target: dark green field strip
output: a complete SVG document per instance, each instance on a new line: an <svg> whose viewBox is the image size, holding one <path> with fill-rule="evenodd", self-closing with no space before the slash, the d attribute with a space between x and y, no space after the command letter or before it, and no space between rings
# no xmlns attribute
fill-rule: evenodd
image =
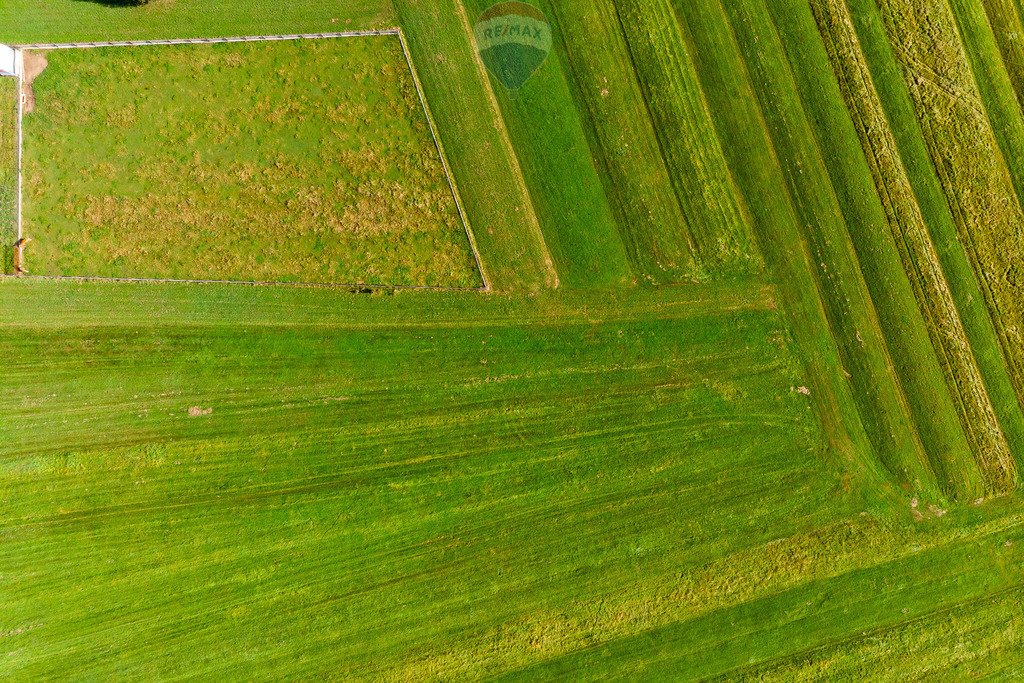
<svg viewBox="0 0 1024 683"><path fill-rule="evenodd" d="M809 582L786 591L605 645L601 645L507 677L524 680L556 680L571 671L585 670L594 678L640 678L654 675L681 680L702 680L711 678L759 680L764 671L751 667L805 658L815 649L899 646L899 642L885 643L885 636L894 629L919 627L925 638L930 632L923 628L931 619L939 622L995 599L1005 599L1006 610L1013 603L1006 598L1021 591L1021 571L1024 567L1024 533L1018 520L1013 526L988 532L984 528L962 540L942 541L941 537L905 538L909 545L900 557L831 578ZM1013 643L1019 636L1011 629L1000 629L986 658L975 665L983 673L1020 660ZM856 677L884 681L888 662L884 658L875 665L866 658ZM905 657L896 664L908 674L927 662L927 655ZM957 662L947 651L945 665ZM797 680L784 675L781 680Z"/></svg>
<svg viewBox="0 0 1024 683"><path fill-rule="evenodd" d="M998 46L1005 69L1019 104L1024 100L1024 47L1019 40L1019 36L1024 34L1024 17L1020 3L1015 0L983 0L984 7L995 40Z"/></svg>
<svg viewBox="0 0 1024 683"><path fill-rule="evenodd" d="M509 91L493 77L487 77L500 107L549 250L562 285L573 287L618 287L635 281L616 221L590 149L590 143L569 87L568 77L563 67L562 39L555 25L554 48L544 64L521 90ZM489 0L460 0L471 22L492 4Z"/></svg>
<svg viewBox="0 0 1024 683"><path fill-rule="evenodd" d="M629 44L630 54L658 137L661 153L669 169L675 192L689 225L704 274L718 277L758 272L764 267L742 199L726 163L716 131L677 18L668 0L620 0L616 3L621 24Z"/></svg>
<svg viewBox="0 0 1024 683"><path fill-rule="evenodd" d="M919 482L925 491L934 491L934 478L917 434L908 416L906 401L892 374L891 361L846 231L844 220L800 101L793 78L768 13L745 3L730 3L728 21L722 8L710 21L727 22L747 60L735 74L747 68L764 115L761 125L771 137L774 152L785 173L783 182L769 191L777 198L781 187L787 188L790 204L785 207L790 225L805 227L801 235L787 235L782 243L810 249L814 266L804 277L815 284L829 321L829 328L840 350L845 374L877 457L893 475L904 482ZM691 28L690 34L695 41L698 28ZM752 196L763 202L764 194Z"/></svg>
<svg viewBox="0 0 1024 683"><path fill-rule="evenodd" d="M629 51L622 33L613 0L598 0L586 6L545 3L545 9L561 32L566 60L581 110L588 112L587 123L595 138L593 146L607 193L617 213L619 228L635 274L656 283L696 280L693 232L676 199L644 97L637 82Z"/></svg>
<svg viewBox="0 0 1024 683"><path fill-rule="evenodd" d="M931 490L935 479L908 406L906 394L894 376L892 359L850 240L845 218L806 113L802 107L799 91L769 12L756 0L747 0L726 6L736 38L743 50L775 149L786 172L787 187L806 242L812 250L825 308L844 359L858 406L876 450L891 473L904 483L919 482L925 491Z"/></svg>
<svg viewBox="0 0 1024 683"><path fill-rule="evenodd" d="M780 6L778 0L767 0L768 11L776 27L815 138L846 224L845 239L852 245L902 391L933 471L945 493L962 500L973 500L986 492L999 493L1012 489L1014 478L1013 461L990 463L991 467L982 472L972 453L914 293L894 241L869 168L809 7L797 9Z"/></svg>
<svg viewBox="0 0 1024 683"><path fill-rule="evenodd" d="M0 250L0 273L9 274L13 272L12 246L16 240L17 170L17 80L9 77L0 78Z"/></svg>
<svg viewBox="0 0 1024 683"><path fill-rule="evenodd" d="M969 343L969 339L924 216L916 198L869 70L848 10L843 0L822 0L811 5L866 157L902 262L896 265L908 274L949 391L956 402L958 417L971 446L971 452L983 472L990 472L1005 480L1015 470L1014 459Z"/></svg>
<svg viewBox="0 0 1024 683"><path fill-rule="evenodd" d="M487 87L487 76L478 60L465 27L461 5L451 0L424 3L396 0L395 5L419 76L479 248L488 284L497 291L525 290L532 291L557 285L558 279L500 114Z"/></svg>
<svg viewBox="0 0 1024 683"><path fill-rule="evenodd" d="M850 387L842 375L842 363L834 338L820 331L829 329L819 290L812 272L806 247L798 232L792 208L779 188L785 188L785 182L736 44L720 11L702 4L679 3L674 6L693 52L693 62L708 103L726 158L740 188L748 199L753 225L768 266L779 283L780 296L792 323L792 333L809 370L811 394L829 439L845 463L852 468L864 468L859 472L875 485L887 478L867 437Z"/></svg>
<svg viewBox="0 0 1024 683"><path fill-rule="evenodd" d="M143 7L126 7L127 3L74 0L5 0L0 7L0 42L10 44L156 39L337 31L382 28L394 23L393 11L388 0L347 0L344 4L302 0L284 5L268 0L223 0L213 3L196 0L156 0Z"/></svg>
<svg viewBox="0 0 1024 683"><path fill-rule="evenodd" d="M985 297L964 247L959 240L955 220L932 161L908 89L884 31L877 8L869 0L849 0L848 5L871 78L894 139L900 159L927 227L970 346L998 421L1014 453L1024 453L1024 418L1003 356L1001 342L988 310Z"/></svg>
<svg viewBox="0 0 1024 683"><path fill-rule="evenodd" d="M731 339L744 339L735 356L756 348L778 348L785 342L779 331L758 325L750 329L745 318L766 313L718 313L738 326L733 334L710 324L708 332L698 332L706 316L656 322L568 323L531 328L455 327L390 328L341 331L249 328L253 350L234 364L235 375L248 377L245 384L228 395L218 393L220 366L218 357L238 334L237 329L195 328L132 330L81 328L82 337L42 331L4 336L4 346L24 346L25 356L8 360L8 369L18 389L2 392L9 400L9 417L24 428L8 435L7 452L31 458L31 454L73 448L75 443L102 444L119 436L114 427L128 416L142 443L161 430L189 426L189 432L208 424L228 429L232 422L189 420L186 409L218 399L221 411L258 418L265 410L285 411L300 421L326 404L343 403L353 420L358 408L404 411L406 402L437 386L461 385L483 406L490 404L489 391L539 382L559 382L570 397L575 385L602 373L630 386L647 384L670 387L679 380L662 369L698 367L707 359L716 357L715 345ZM583 366L568 363L574 352L568 341L590 344L603 343L622 346ZM284 362L303 349L310 356L329 356L330 362L315 372L290 370ZM664 356L656 363L640 363L631 357L623 340L632 329L639 350L659 350ZM179 363L178 354L193 370L174 385L160 372ZM95 377L99 394L83 402L75 388L81 377ZM376 364L359 360L380 347L403 351ZM453 364L442 378L424 361L438 356ZM153 357L135 369L119 364L123 356ZM278 387L272 401L263 396L254 402L246 392ZM119 390L123 385L146 394L146 403L139 403ZM51 435L46 446L39 445L31 434L38 429ZM56 414L69 421L62 430L46 416ZM52 369L44 376L35 371L43 361ZM534 353L551 359L538 367ZM193 343L185 352L176 347L187 340ZM204 435L221 436L220 430Z"/></svg>
<svg viewBox="0 0 1024 683"><path fill-rule="evenodd" d="M757 312L688 320L496 329L347 331L193 328L24 330L1 340L13 383L0 396L6 418L0 427L0 534L4 539L1 631L5 672L25 676L100 676L133 673L238 675L257 661L265 675L328 670L367 674L425 661L498 626L570 607L574 601L616 592L654 601L663 577L758 543L813 527L858 503L839 490L839 473L830 468L806 398L791 390L804 379L786 350L776 314ZM529 645L514 635L518 667L531 661ZM32 434L42 448L28 449L21 431ZM214 409L189 418L189 406Z"/></svg>

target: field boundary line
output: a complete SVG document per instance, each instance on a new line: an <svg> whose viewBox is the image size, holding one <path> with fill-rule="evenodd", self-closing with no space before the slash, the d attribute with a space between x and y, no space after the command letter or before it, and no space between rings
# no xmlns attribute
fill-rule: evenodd
<svg viewBox="0 0 1024 683"><path fill-rule="evenodd" d="M544 261L547 268L548 281L553 289L557 289L561 284L557 266L552 256L538 216L533 195L522 170L522 166L510 137L504 115L494 93L488 73L479 57L474 57L475 68L481 80L483 91L493 115L499 136L505 146L507 155L514 172L514 178L521 191L523 198L529 209L530 223L533 227L540 244L543 248ZM454 4L466 35L470 48L476 53L477 47L472 26L463 0L455 0Z"/></svg>
<svg viewBox="0 0 1024 683"><path fill-rule="evenodd" d="M337 283L262 281L170 278L114 277L79 275L24 275L0 274L0 280L39 280L62 281L173 284L233 285L265 287L326 288L349 289L369 289L381 291L390 290L453 292L488 292L487 287L454 287L434 285L410 285L363 283Z"/></svg>
<svg viewBox="0 0 1024 683"><path fill-rule="evenodd" d="M71 42L55 43L15 44L11 47L22 50L83 49L105 47L128 47L166 45L212 44L320 39L400 35L401 31L397 27L388 29L319 33L293 34L281 34L203 38L156 39L148 40L124 41Z"/></svg>
<svg viewBox="0 0 1024 683"><path fill-rule="evenodd" d="M15 146L15 191L16 195L15 208L15 220L16 242L20 241L23 237L22 228L22 165L23 143L22 123L24 103L23 90L24 69L22 52L18 50L15 54L17 76L16 81L16 91Z"/></svg>
<svg viewBox="0 0 1024 683"><path fill-rule="evenodd" d="M478 287L452 287L421 285L397 285L358 283L287 283L268 281L78 276L30 276L45 279L90 281L194 283L201 284L235 284L257 286L272 286L283 285L311 287L364 288L402 290L445 291L491 291L476 241L449 165L403 32L399 27L384 29L321 33L256 35L212 38L189 38L128 41L108 41L73 43L47 43L14 45L20 58L24 50L86 49L90 48L225 44L255 42L270 42L390 36L397 37L424 115L461 223L468 241L482 286ZM23 74L19 72L18 81L17 144L17 240L22 239L22 117L23 113L22 82Z"/></svg>
<svg viewBox="0 0 1024 683"><path fill-rule="evenodd" d="M422 108L436 149L444 170L447 181L474 258L483 285L482 290L490 291L490 286L481 261L475 237L472 231L458 191L441 142L439 133L429 107L416 69L403 32L399 28L395 33L398 37Z"/></svg>

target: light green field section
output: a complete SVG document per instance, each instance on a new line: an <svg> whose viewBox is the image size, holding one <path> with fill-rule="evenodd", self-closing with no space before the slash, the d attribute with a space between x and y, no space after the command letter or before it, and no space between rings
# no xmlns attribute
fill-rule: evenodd
<svg viewBox="0 0 1024 683"><path fill-rule="evenodd" d="M407 0L396 0L395 4L407 37L410 50L454 176L476 240L484 260L483 266L489 286L496 291L536 291L557 286L559 281L503 120L471 43L464 9L454 0L438 0L427 5Z"/></svg>
<svg viewBox="0 0 1024 683"><path fill-rule="evenodd" d="M600 173L617 215L619 229L635 272L656 283L700 279L696 259L694 235L676 199L644 98L631 65L630 55L620 28L615 5L609 0L602 0L585 6L545 4L545 9L562 32L566 60L575 90L594 140L593 145Z"/></svg>
<svg viewBox="0 0 1024 683"><path fill-rule="evenodd" d="M13 272L13 254L12 247L16 240L17 184L17 107L18 87L16 78L0 78L0 250L0 273L9 274Z"/></svg>
<svg viewBox="0 0 1024 683"><path fill-rule="evenodd" d="M1006 139L1004 132L1018 129L1019 110L1012 118L1002 118L1002 110L990 92L992 74L974 73L964 43L979 50L970 22L962 23L946 3L913 3L908 0L888 0L881 4L881 14L886 32L902 70L925 141L956 223L959 238L968 254L983 290L1019 400L1024 396L1024 373L1020 349L1024 348L1019 270L1024 251L1024 217L1011 172L1019 162L1014 160L1009 164L1000 143Z"/></svg>
<svg viewBox="0 0 1024 683"><path fill-rule="evenodd" d="M142 10L86 2L11 0L27 17L1 38L76 39L402 26L492 288L485 292L434 292L0 279L0 538L0 677L31 680L135 678L433 680L964 680L1024 675L1019 603L1024 587L1024 500L1014 491L1024 427L1009 361L1015 319L998 315L1015 280L978 256L1011 246L1019 182L1012 64L999 26L986 30L981 9L1009 11L1011 0L712 0L603 0L589 5L537 0L554 25L555 49L525 89L509 93L476 58L472 27L486 0L401 0L322 7L303 2L272 12L262 2L201 7L193 0L157 0Z"/></svg>
<svg viewBox="0 0 1024 683"><path fill-rule="evenodd" d="M687 621L593 647L517 672L506 680L558 680L582 670L593 679L666 678L692 680L850 680L895 681L917 678L948 680L991 677L997 679L1019 675L1022 666L1014 595L1021 593L1020 571L1024 566L1020 516L962 527L956 532L939 525L915 536L861 522L831 530L809 541L814 549L831 544L832 554L823 557L792 547L785 563L823 574L819 579L804 581L735 607L710 611ZM854 571L845 571L849 546L873 552L873 558ZM774 578L780 571L769 563L764 570Z"/></svg>
<svg viewBox="0 0 1024 683"><path fill-rule="evenodd" d="M213 3L202 0L154 0L142 6L132 7L115 0L109 2L86 0L5 0L0 7L0 43L15 44L205 37L306 33L385 28L394 24L394 13L388 0L347 0L343 3L326 3L319 0L298 0L282 3L265 0L223 0Z"/></svg>
<svg viewBox="0 0 1024 683"><path fill-rule="evenodd" d="M687 220L703 274L724 277L761 272L763 264L750 224L751 218L745 209L744 202L725 160L706 97L702 92L678 19L666 0L656 2L621 0L617 3L618 19L629 44L631 62L636 71L657 136L661 153L670 172L674 191Z"/></svg>
<svg viewBox="0 0 1024 683"><path fill-rule="evenodd" d="M2 671L24 677L138 675L251 675L256 655L261 676L394 674L457 650L494 670L536 661L527 631L545 629L550 614L601 599L640 601L659 612L660 592L679 574L852 514L860 503L843 491L806 397L792 389L806 382L768 291L693 290L684 297L640 295L510 301L485 295L357 295L305 290L38 283L0 284L0 307L11 312L0 337L10 380L0 391L0 494L6 550L0 557L4 633ZM479 637L507 626L516 657L492 657ZM590 627L568 624L574 642Z"/></svg>
<svg viewBox="0 0 1024 683"><path fill-rule="evenodd" d="M49 63L32 84L36 107L24 116L24 232L32 237L31 269L34 274L76 276L470 287L482 285L467 235L398 37L385 36L302 41L56 50L39 53Z"/></svg>
<svg viewBox="0 0 1024 683"><path fill-rule="evenodd" d="M502 114L514 150L561 284L568 287L621 287L636 281L610 203L593 156L583 120L573 98L561 51L562 41L557 39L553 53L521 90L510 91L492 77L486 76ZM486 0L459 0L467 22L463 29L469 31L479 15L493 3Z"/></svg>

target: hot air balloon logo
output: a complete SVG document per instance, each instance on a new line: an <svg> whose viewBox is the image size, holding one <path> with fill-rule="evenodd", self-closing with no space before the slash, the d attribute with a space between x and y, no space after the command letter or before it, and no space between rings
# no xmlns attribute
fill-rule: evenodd
<svg viewBox="0 0 1024 683"><path fill-rule="evenodd" d="M476 24L474 31L480 55L487 69L509 90L519 90L544 62L552 48L552 34L551 27L543 13L533 6L523 2L504 2L493 6L482 14Z"/></svg>

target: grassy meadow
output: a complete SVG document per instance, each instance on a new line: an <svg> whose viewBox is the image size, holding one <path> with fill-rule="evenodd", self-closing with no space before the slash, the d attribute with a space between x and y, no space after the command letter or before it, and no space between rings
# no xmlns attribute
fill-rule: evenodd
<svg viewBox="0 0 1024 683"><path fill-rule="evenodd" d="M57 50L42 52L48 66L32 83L36 107L24 117L25 234L32 235L31 272L45 275L477 287L481 284L470 245L397 37L387 36L315 41Z"/></svg>
<svg viewBox="0 0 1024 683"><path fill-rule="evenodd" d="M0 247L3 253L0 257L0 275L13 272L12 253L11 248L16 240L17 164L17 106L18 88L16 78L0 78Z"/></svg>
<svg viewBox="0 0 1024 683"><path fill-rule="evenodd" d="M285 32L401 25L417 71L410 77L396 40L248 47L49 53L29 125L30 215L70 217L33 226L32 271L49 262L108 267L121 239L89 218L132 219L131 245L165 244L121 256L117 267L262 269L278 278L284 263L358 270L409 282L479 285L470 247L436 188L441 178L411 78L422 84L491 289L443 292L0 279L0 538L0 677L22 680L134 678L424 680L876 680L1005 678L1024 674L1019 603L1024 587L1024 501L1016 488L1024 445L1012 286L1012 230L1019 209L1015 47L981 21L1012 27L1021 6L1000 0L927 3L916 0L601 0L586 7L536 0L554 27L555 49L522 90L507 91L475 55L473 26L485 0L299 1L272 13L264 3L157 0L140 9L75 0L12 0L0 10L0 42ZM249 212L205 254L174 230L200 208ZM316 260L315 219L349 207L380 229L323 247L349 250ZM284 135L268 136L256 111L296 115ZM201 57L197 92L170 94L195 56ZM348 166L310 153L327 121L335 134L324 140ZM268 174L288 153L308 162L293 174ZM282 231L282 198L292 253L267 238ZM198 183L162 182L183 166ZM410 213L382 210L399 198ZM188 126L166 127L177 110Z"/></svg>

